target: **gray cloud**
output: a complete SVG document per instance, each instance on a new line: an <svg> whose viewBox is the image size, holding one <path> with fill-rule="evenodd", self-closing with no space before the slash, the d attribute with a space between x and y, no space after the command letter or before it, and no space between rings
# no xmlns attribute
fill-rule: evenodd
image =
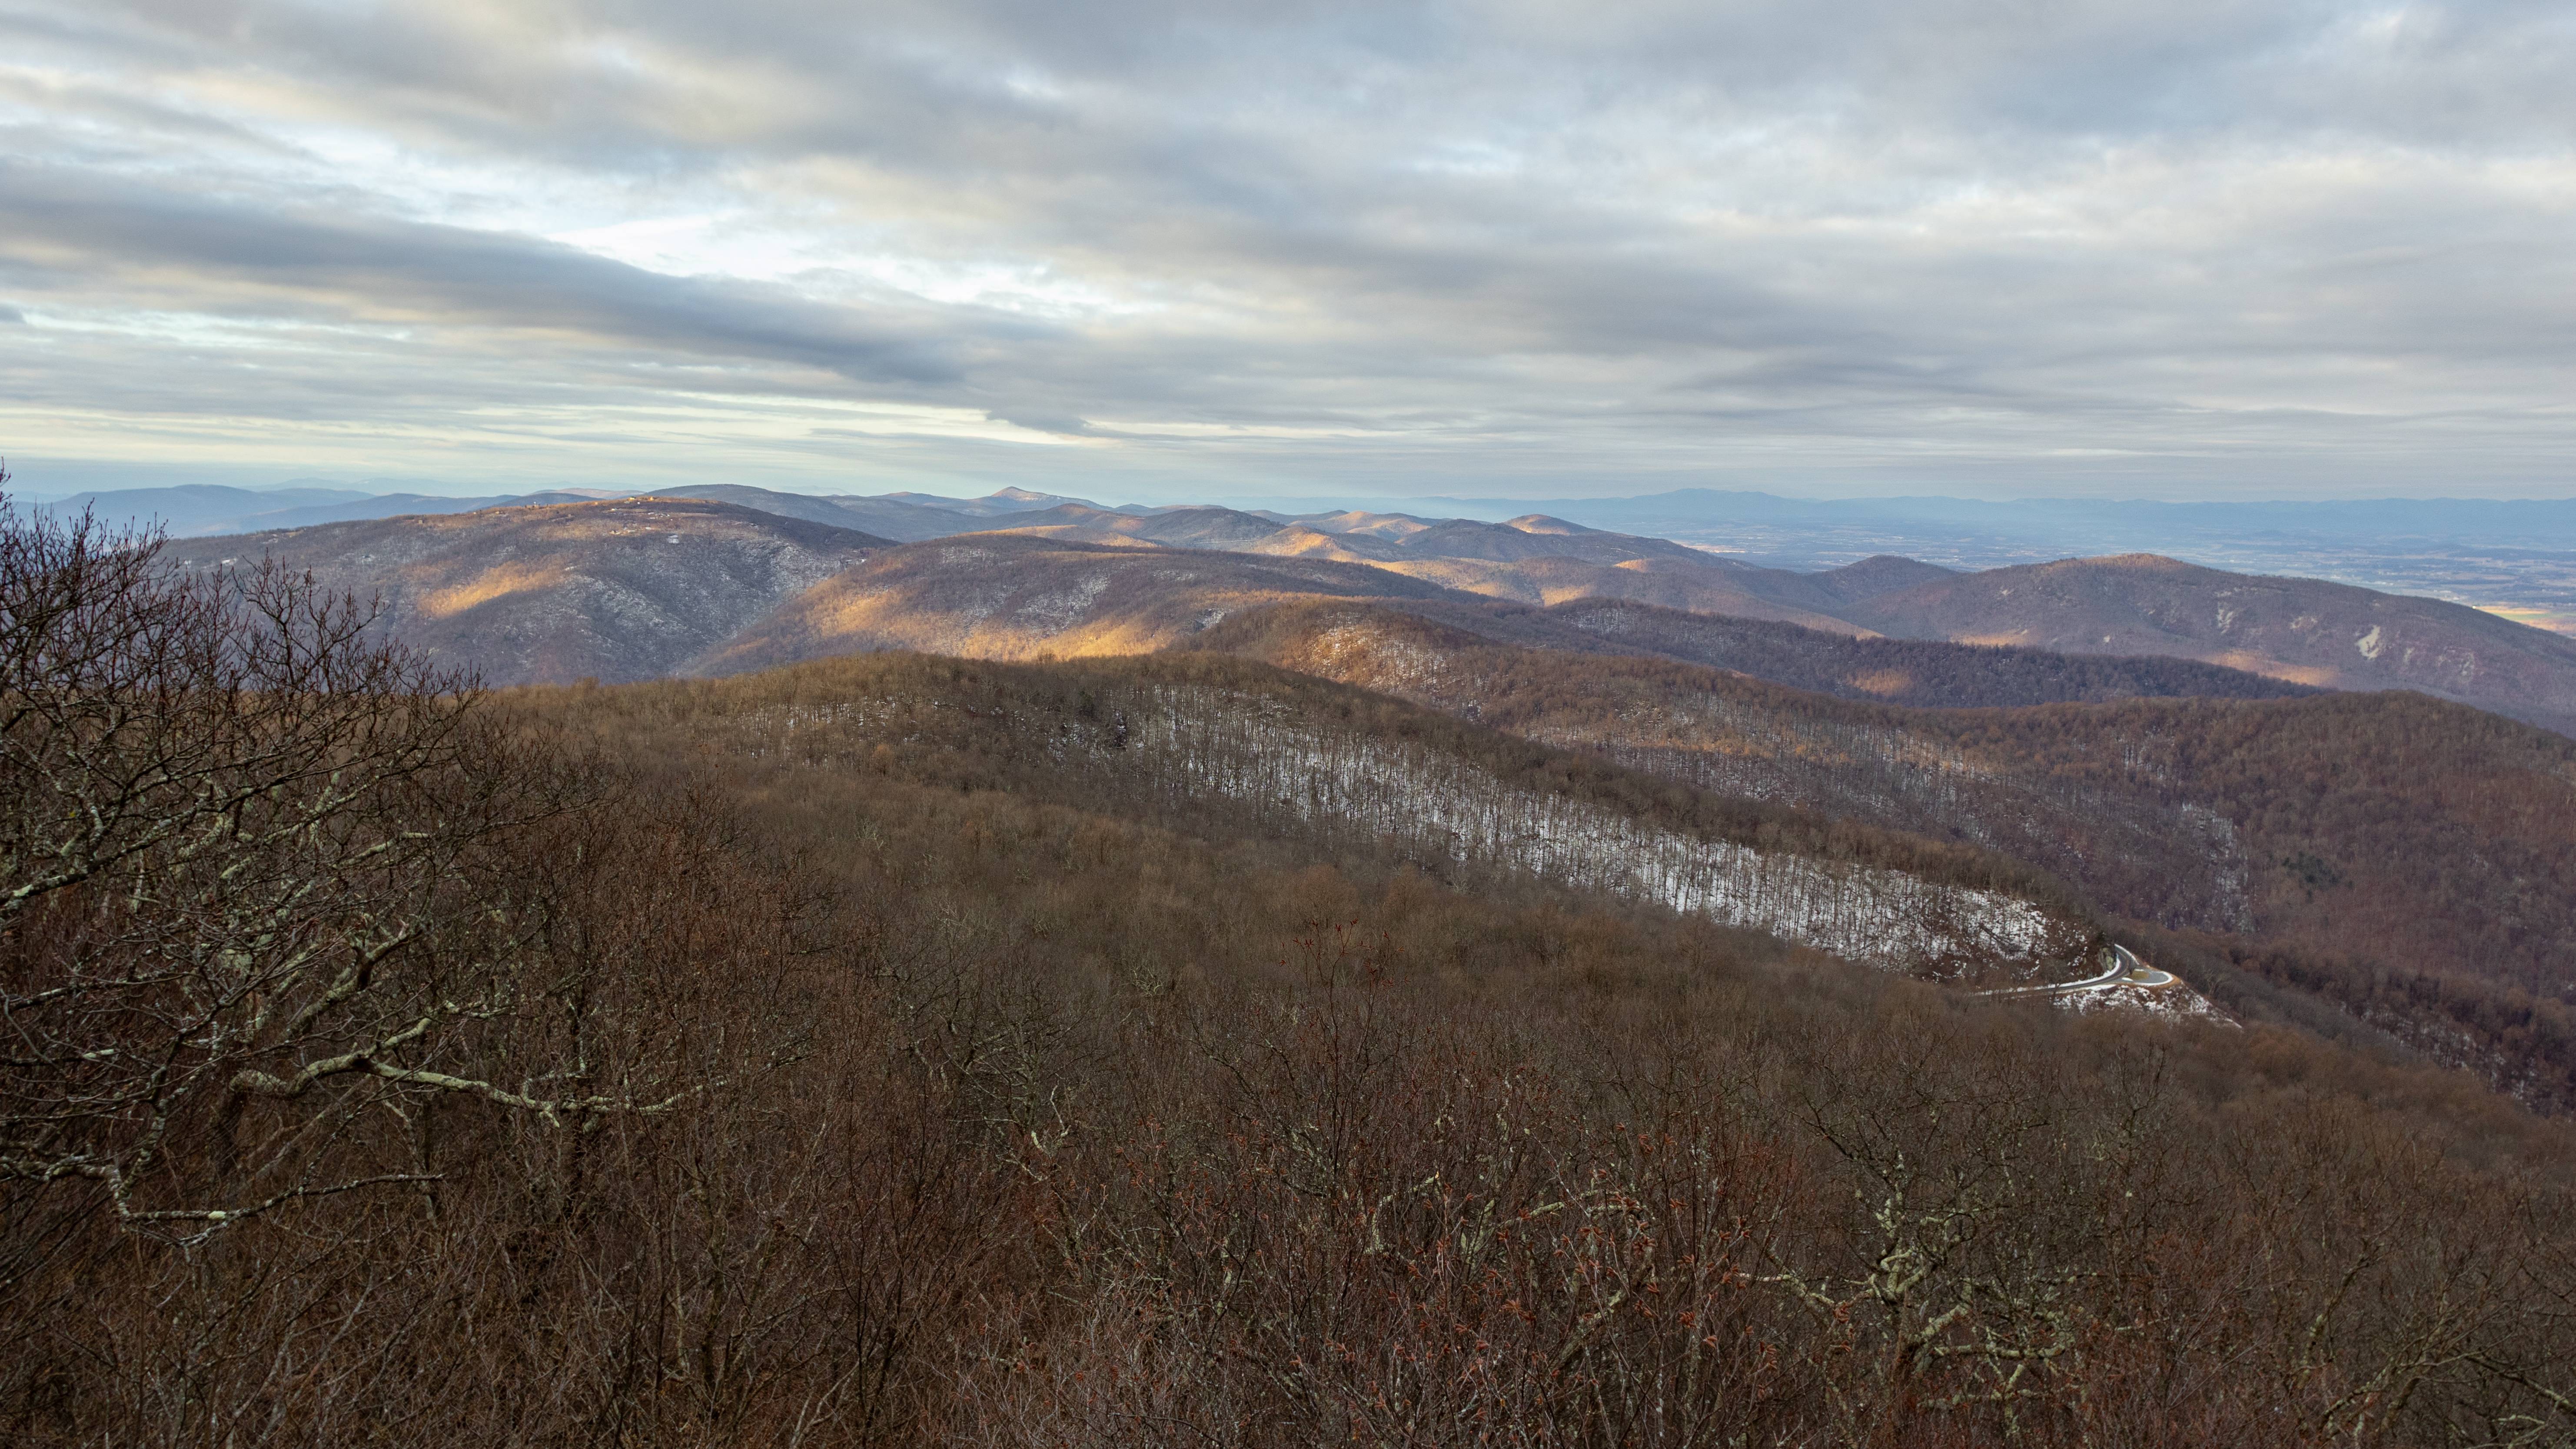
<svg viewBox="0 0 2576 1449"><path fill-rule="evenodd" d="M2562 101L2576 30L2567 6L2088 1L2009 12L1971 2L1220 4L896 0L867 7L587 0L316 9L269 0L41 1L0 21L1 283L40 314L0 343L0 436L30 456L297 460L404 468L424 449L485 472L687 466L839 484L849 477L1170 487L1607 490L1712 480L1833 488L1919 483L1991 490L2566 491L2576 365L2576 117Z"/></svg>
<svg viewBox="0 0 2576 1449"><path fill-rule="evenodd" d="M182 305L204 301L237 311L290 312L353 320L412 321L570 334L698 354L800 363L861 381L924 385L957 380L955 355L977 339L960 335L952 308L934 329L898 303L876 308L814 304L785 288L712 279L666 277L565 246L510 235L387 219L302 214L95 180L0 162L0 222L11 234L0 250L24 284L56 289L162 291ZM984 334L1034 332L1025 321L989 319Z"/></svg>

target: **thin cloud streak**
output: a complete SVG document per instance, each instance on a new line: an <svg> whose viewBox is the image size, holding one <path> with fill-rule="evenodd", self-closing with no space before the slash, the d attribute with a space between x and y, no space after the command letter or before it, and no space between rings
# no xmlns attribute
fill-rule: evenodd
<svg viewBox="0 0 2576 1449"><path fill-rule="evenodd" d="M326 7L248 0L38 4L0 18L0 441L8 454L132 467L435 472L466 492L513 480L617 482L681 469L790 486L1072 486L1151 495L1617 491L1690 484L2013 492L2567 493L2576 411L2576 122L2559 93L2576 57L2576 22L2563 5L2072 4L2013 19L1974 4L915 5L474 3Z"/></svg>

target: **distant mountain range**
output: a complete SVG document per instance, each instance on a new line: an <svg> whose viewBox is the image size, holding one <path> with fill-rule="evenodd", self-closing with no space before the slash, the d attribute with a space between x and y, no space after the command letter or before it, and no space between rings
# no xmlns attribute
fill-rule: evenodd
<svg viewBox="0 0 2576 1449"><path fill-rule="evenodd" d="M2240 675L2334 689L2413 689L2576 732L2576 642L2452 603L2306 580L2248 576L2135 554L1966 573L1889 555L1817 572L1773 569L1655 537L1612 532L1537 513L1499 522L1353 511L1293 516L1216 507L1119 508L1012 489L978 500L794 495L729 484L639 498L565 501L562 494L398 518L336 522L173 544L172 560L194 567L269 554L356 593L382 592L395 631L502 684L734 671L847 652L899 648L998 658L1139 653L1174 647L1228 618L1301 599L1372 600L1417 612L1519 606L1538 611L1524 627L1590 639L1589 648L1713 663L1851 696L1932 703L1916 673L1965 678L1916 654L1883 666L1846 665L1834 637L2017 646L2051 656L2151 656L2221 667L2211 675L2136 670L2119 686L2093 682L1939 700L1995 704L2162 693L2241 695ZM244 490L166 490L204 521L243 506ZM296 510L347 510L360 500L303 498Z"/></svg>
<svg viewBox="0 0 2576 1449"><path fill-rule="evenodd" d="M2473 703L2565 731L2576 726L2576 696L2568 688L2576 663L2576 641L2444 601L2385 594L2323 581L2229 574L2147 554L2007 568L1935 580L1855 603L1845 614L1854 622L1895 637L2022 645L2069 653L2153 654L2207 661L2297 682L2341 689L2408 688Z"/></svg>
<svg viewBox="0 0 2576 1449"><path fill-rule="evenodd" d="M1376 516L1495 521L1536 514L1609 532L1668 540L1770 567L1808 573L1877 556L1902 556L1966 572L2092 556L2153 553L2235 573L2289 575L2458 602L2576 636L2576 500L2361 500L2326 502L2185 503L2060 498L1997 502L1940 497L1800 500L1756 492L1688 489L1641 497L1532 500L1449 498L1371 504ZM273 491L201 486L89 493L39 506L50 512L92 507L109 522L159 521L175 536L258 531L368 518L623 496L642 491L563 490L512 496L445 498L410 491L373 494L303 483ZM1140 518L1172 510L1136 504L1101 510L1084 500L1009 488L977 500L905 491L873 496L792 494L733 484L701 484L661 492L744 504L909 542L1067 505ZM1286 514L1253 508L1248 515L1334 534L1331 511ZM1584 586L1563 578L1549 587L1560 597ZM1664 602L1687 607L1724 607L1671 596Z"/></svg>
<svg viewBox="0 0 2576 1449"><path fill-rule="evenodd" d="M526 494L458 497L402 492L376 494L312 486L256 490L217 485L183 485L165 488L83 493L34 505L34 511L65 519L86 512L113 527L157 527L178 538L278 531L331 523L637 497L645 490L558 489ZM867 531L905 542L984 526L984 520L1020 511L1039 510L1082 501L1008 488L982 499L955 499L911 492L873 497L793 494L735 485L709 484L654 491L654 495L741 503L771 513Z"/></svg>
<svg viewBox="0 0 2576 1449"><path fill-rule="evenodd" d="M2000 548L2059 556L2285 543L2509 547L2576 551L2576 499L2399 499L2221 502L2047 498L1998 501L1932 496L1805 500L1753 491L1686 489L1636 497L1531 499L1425 498L1400 504L1415 515L1492 519L1537 513L1623 533L1742 545L1746 534L1766 544L1802 536L1810 552L1829 552L1871 539L1901 536L1970 552ZM1009 487L973 500L911 491L865 496L783 493L741 485L708 484L656 489L577 489L467 497L307 486L260 489L199 485L80 493L38 505L59 514L90 507L111 521L158 519L175 535L257 531L355 519L641 494L767 500L773 511L808 501L942 529L959 517L980 520L1090 501ZM1127 505L1108 511L1147 517L1170 509ZM1260 511L1283 524L1293 516Z"/></svg>
<svg viewBox="0 0 2576 1449"><path fill-rule="evenodd" d="M1589 525L1715 547L1765 563L1800 570L1834 566L1878 554L1900 554L1966 570L2102 555L2154 552L2233 572L2294 575L2465 603L2563 632L2576 633L2576 500L2363 500L2324 502L2187 503L2078 499L2030 499L2000 502L1935 497L1814 500L1702 489L1623 499L1425 501L1404 506L1495 518L1534 509Z"/></svg>
<svg viewBox="0 0 2576 1449"><path fill-rule="evenodd" d="M2268 535L2297 535L2317 538L2492 542L2518 540L2544 546L2576 547L2576 499L2389 499L2222 502L2049 498L1996 501L1924 496L1802 500L1753 491L1686 490L1619 499L1457 500L1471 510L1538 509L1613 526L1664 531L1693 530L1720 522L1815 529L1906 525L1945 533L2090 543L2119 538L2168 540L2209 536L2240 539Z"/></svg>
<svg viewBox="0 0 2576 1449"><path fill-rule="evenodd" d="M110 527L158 527L174 538L253 533L412 515L462 513L490 507L585 501L624 495L606 490L558 490L524 495L463 497L407 493L372 494L331 488L299 487L259 490L203 484L162 488L83 493L34 505L33 511L63 519L87 513Z"/></svg>

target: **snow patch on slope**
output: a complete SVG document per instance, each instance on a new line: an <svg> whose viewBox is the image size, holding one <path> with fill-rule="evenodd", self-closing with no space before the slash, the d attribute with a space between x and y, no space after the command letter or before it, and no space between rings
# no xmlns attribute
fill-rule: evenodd
<svg viewBox="0 0 2576 1449"><path fill-rule="evenodd" d="M1940 973L2001 968L2025 975L2080 955L2094 939L2089 926L2010 893L1934 882L1905 871L1786 852L1663 826L1581 798L1518 784L1435 744L1333 728L1272 698L1195 685L1153 685L1091 700L1083 713L1031 712L1009 722L1065 770L1117 774L1176 804L1210 800L1303 829L1341 827L1360 840L1389 844L1430 868L1498 869L1709 918L1889 969ZM944 701L888 698L798 704L765 713L766 722L786 736L816 727L918 741L922 707L954 708Z"/></svg>
<svg viewBox="0 0 2576 1449"><path fill-rule="evenodd" d="M1855 959L1905 969L2054 961L2080 949L2088 930L2011 894L1938 884L1898 870L1823 860L1686 834L1568 797L1522 789L1445 752L1323 731L1246 700L1195 689L1163 688L1135 725L1130 748L1182 790L1286 810L1305 822L1340 821L1368 834L1397 837L1451 861L1521 870L1552 881L1699 914Z"/></svg>

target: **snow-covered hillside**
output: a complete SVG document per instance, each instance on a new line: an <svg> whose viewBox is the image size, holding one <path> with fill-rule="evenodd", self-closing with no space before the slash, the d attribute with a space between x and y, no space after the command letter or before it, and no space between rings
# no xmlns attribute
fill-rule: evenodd
<svg viewBox="0 0 2576 1449"><path fill-rule="evenodd" d="M1508 871L1709 917L1854 959L1917 973L2045 972L2082 954L2094 935L2088 923L2011 893L1930 880L1906 871L1809 855L1677 829L1572 793L1530 788L1435 743L1341 726L1327 714L1266 695L1193 684L1160 683L1085 697L1078 707L976 716L986 731L1001 723L1017 746L1043 751L1050 765L1191 808L1219 806L1256 824L1388 844L1430 867ZM783 748L812 757L842 753L815 736L817 729L856 745L873 736L919 741L924 720L968 707L936 698L877 698L830 705L803 704L768 717Z"/></svg>
<svg viewBox="0 0 2576 1449"><path fill-rule="evenodd" d="M2073 955L2089 933L2031 903L1997 892L1937 885L1908 874L1698 838L1640 822L1595 804L1513 787L1473 764L1437 750L1318 728L1269 702L1198 689L1164 688L1129 733L1136 763L1182 789L1294 812L1307 821L1335 821L1460 862L1517 869L1554 881L1699 913L1856 959L1913 969L2010 961L2039 965Z"/></svg>
<svg viewBox="0 0 2576 1449"><path fill-rule="evenodd" d="M2102 880L2104 861L2125 863L2127 876L2154 880L2157 890L2123 897L2132 913L2172 928L2250 930L2246 856L2233 824L2208 809L2135 791L2116 796L2073 779L2000 765L1947 739L1896 723L1873 709L1783 697L1767 687L1730 688L1713 673L1704 689L1663 661L1572 659L1564 662L1584 675L1580 690L1528 675L1525 652L1433 642L1418 620L1380 615L1329 624L1277 653L1276 663L1482 721L1556 748L1595 755L1716 794L1775 802L1932 837L1961 840L2040 865L2070 880ZM2158 741L2131 746L2131 767L2151 772Z"/></svg>

